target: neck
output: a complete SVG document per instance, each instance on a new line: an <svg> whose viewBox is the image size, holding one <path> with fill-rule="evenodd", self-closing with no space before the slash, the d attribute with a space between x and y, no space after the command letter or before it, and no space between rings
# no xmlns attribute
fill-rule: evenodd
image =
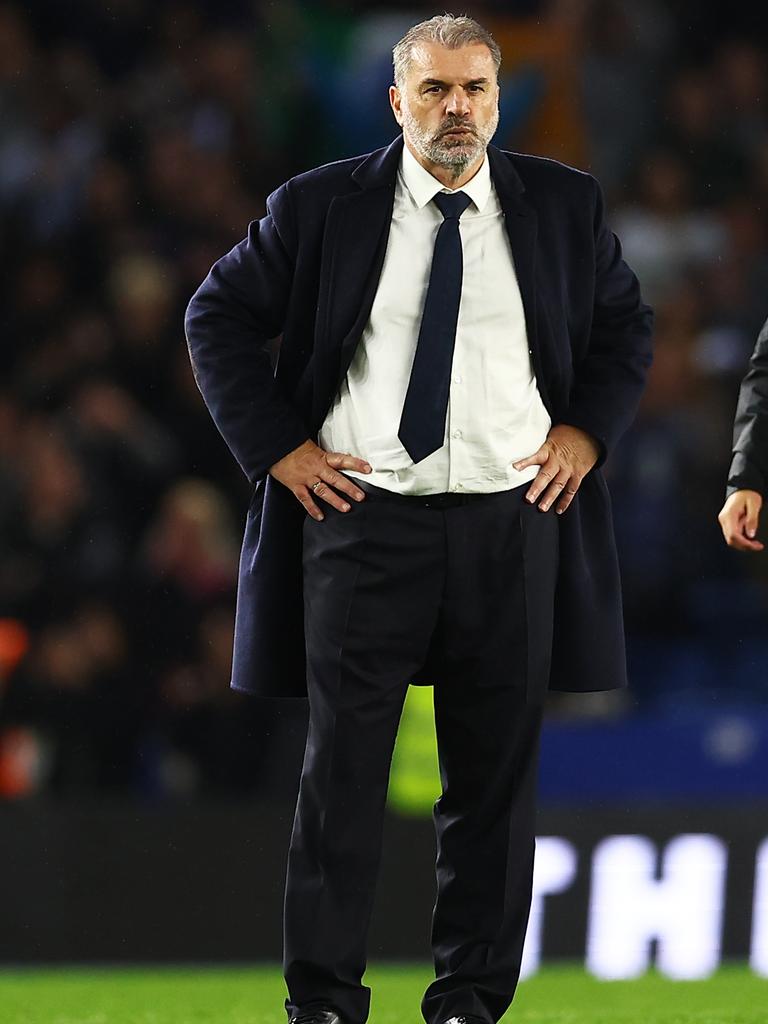
<svg viewBox="0 0 768 1024"><path fill-rule="evenodd" d="M484 162L485 152L480 155L478 159L457 174L454 170L435 163L421 156L411 144L409 140L405 137L405 144L418 163L447 188L455 190L460 188L472 179Z"/></svg>

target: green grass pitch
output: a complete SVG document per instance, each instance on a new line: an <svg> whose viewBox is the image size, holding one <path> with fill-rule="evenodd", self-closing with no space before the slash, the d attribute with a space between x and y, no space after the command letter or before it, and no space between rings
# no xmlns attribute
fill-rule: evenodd
<svg viewBox="0 0 768 1024"><path fill-rule="evenodd" d="M0 1023L5 1024L286 1024L283 1006L285 991L279 968L271 966L225 968L202 966L181 968L114 968L0 969ZM503 1019L504 1024L736 1024L768 1024L768 981L752 974L746 967L727 966L705 982L673 982L652 973L634 982L599 982L576 967L548 967L521 984L513 1005ZM370 1024L423 1024L418 1001L431 976L429 967L391 964L370 966L365 979L373 990Z"/></svg>

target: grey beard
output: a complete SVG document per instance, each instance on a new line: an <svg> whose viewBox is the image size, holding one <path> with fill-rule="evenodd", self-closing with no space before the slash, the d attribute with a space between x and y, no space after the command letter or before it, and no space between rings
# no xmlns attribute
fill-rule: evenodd
<svg viewBox="0 0 768 1024"><path fill-rule="evenodd" d="M449 171L454 179L460 177L463 172L484 153L498 125L498 113L484 131L478 131L477 135L469 135L464 142L447 143L439 137L429 135L420 126L407 109L403 109L404 127L415 149L426 160Z"/></svg>

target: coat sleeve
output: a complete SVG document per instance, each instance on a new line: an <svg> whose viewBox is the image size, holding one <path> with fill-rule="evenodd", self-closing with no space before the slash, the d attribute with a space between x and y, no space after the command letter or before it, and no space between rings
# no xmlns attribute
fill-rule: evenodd
<svg viewBox="0 0 768 1024"><path fill-rule="evenodd" d="M634 419L652 360L653 309L642 301L637 276L623 259L620 241L606 223L602 191L597 180L588 175L593 189L595 286L591 330L586 351L574 364L574 380L569 408L560 421L580 427L598 440L602 449L597 465L601 465L618 440Z"/></svg>
<svg viewBox="0 0 768 1024"><path fill-rule="evenodd" d="M741 384L734 423L733 444L733 456L728 476L726 492L727 496L740 489L754 490L766 496L768 492L768 388L768 319L760 332L750 360L748 370Z"/></svg>
<svg viewBox="0 0 768 1024"><path fill-rule="evenodd" d="M187 305L184 321L186 338L195 381L218 429L252 485L267 475L270 466L309 438L309 432L277 382L266 343L282 333L293 281L297 241L288 187L285 183L267 198L265 217L250 223L246 237L215 263Z"/></svg>

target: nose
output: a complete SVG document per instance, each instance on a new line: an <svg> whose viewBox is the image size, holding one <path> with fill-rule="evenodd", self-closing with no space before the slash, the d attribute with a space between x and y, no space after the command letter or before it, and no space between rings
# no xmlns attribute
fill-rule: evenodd
<svg viewBox="0 0 768 1024"><path fill-rule="evenodd" d="M448 94L446 101L446 113L458 116L464 116L470 113L471 109L468 97L465 91L459 87L454 87Z"/></svg>

